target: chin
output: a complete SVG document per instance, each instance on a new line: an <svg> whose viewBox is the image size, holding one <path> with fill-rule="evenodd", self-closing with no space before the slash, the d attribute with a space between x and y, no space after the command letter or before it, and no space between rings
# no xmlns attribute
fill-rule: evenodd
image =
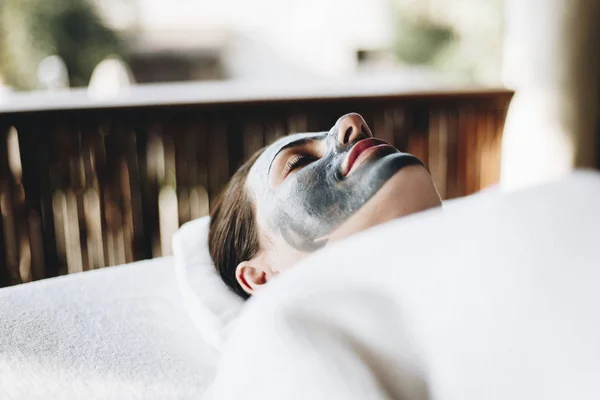
<svg viewBox="0 0 600 400"><path fill-rule="evenodd" d="M415 164L404 167L397 171L364 205L343 224L329 236L332 241L341 239L358 232L389 221L433 208L441 206L441 200L430 174L424 166Z"/></svg>

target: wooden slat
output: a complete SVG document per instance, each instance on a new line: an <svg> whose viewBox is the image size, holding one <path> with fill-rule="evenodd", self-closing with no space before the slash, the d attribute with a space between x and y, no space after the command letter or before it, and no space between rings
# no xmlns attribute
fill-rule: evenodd
<svg viewBox="0 0 600 400"><path fill-rule="evenodd" d="M429 152L429 167L437 189L442 199L447 199L447 173L448 165L447 154L448 118L444 111L437 109L430 110Z"/></svg>
<svg viewBox="0 0 600 400"><path fill-rule="evenodd" d="M152 218L155 209L156 197L151 196L154 192L152 189L156 184L154 180L149 178L148 169L149 133L149 123L147 119L138 114L133 114L129 117L134 121L133 125L136 133L136 153L138 169L138 185L140 208L140 221L138 227L142 233L138 235L138 259L146 259L152 257L153 239L153 234L156 230L156 226L157 222L156 218Z"/></svg>
<svg viewBox="0 0 600 400"><path fill-rule="evenodd" d="M8 164L8 156L7 137L10 127L7 123L0 125L0 241L0 285L5 286L16 284L20 282L14 259L14 234L12 230L12 224L8 224L7 217L12 207L10 203L10 170Z"/></svg>
<svg viewBox="0 0 600 400"><path fill-rule="evenodd" d="M144 204L144 212L143 216L147 238L146 249L146 255L149 257L157 257L160 253L159 203L160 182L164 179L165 174L164 169L164 151L162 131L162 127L157 120L149 118L146 122L146 126L144 136L144 141L139 149L142 181L143 183L142 189Z"/></svg>
<svg viewBox="0 0 600 400"><path fill-rule="evenodd" d="M22 183L25 196L25 208L27 232L29 248L29 253L31 257L31 279L35 280L57 275L56 266L57 262L56 253L56 245L52 220L49 210L48 194L51 190L48 164L49 160L47 140L41 136L37 126L43 126L47 124L33 124L21 123L18 137L22 172ZM52 266L48 265L52 261Z"/></svg>
<svg viewBox="0 0 600 400"><path fill-rule="evenodd" d="M261 121L256 118L249 118L244 125L243 134L243 158L244 160L248 159L257 151L264 147L265 143L264 136L264 126Z"/></svg>
<svg viewBox="0 0 600 400"><path fill-rule="evenodd" d="M285 134L298 133L307 132L308 128L308 123L306 114L298 112L292 112L287 119L288 130Z"/></svg>
<svg viewBox="0 0 600 400"><path fill-rule="evenodd" d="M7 265L12 283L29 282L33 279L32 256L29 229L26 196L22 183L22 165L19 144L19 133L17 127L11 126L2 137L4 148L3 152L6 156L3 164L0 168L4 170L4 182L0 195L0 217L2 221ZM40 270L38 265L35 270Z"/></svg>
<svg viewBox="0 0 600 400"><path fill-rule="evenodd" d="M461 133L463 135L464 145L464 175L463 179L464 185L464 190L463 195L471 194L477 191L478 170L477 145L477 111L473 106L466 104L462 110Z"/></svg>
<svg viewBox="0 0 600 400"><path fill-rule="evenodd" d="M208 170L209 176L208 188L210 198L213 199L217 195L228 180L230 175L228 157L228 139L227 124L223 121L214 121L210 121L211 131L211 135L209 149L209 166Z"/></svg>
<svg viewBox="0 0 600 400"><path fill-rule="evenodd" d="M407 152L417 157L427 165L430 165L429 142L429 123L427 111L420 107L411 108L409 109L410 115L408 118L407 124L410 128L407 141Z"/></svg>
<svg viewBox="0 0 600 400"><path fill-rule="evenodd" d="M126 222L127 229L126 233L128 246L126 257L127 262L144 258L144 244L147 240L144 227L143 212L143 204L141 192L142 185L141 183L140 162L138 154L138 132L134 124L125 122L126 158L123 163L127 168L127 182L122 182L123 186L122 191L128 192L128 204L130 208Z"/></svg>
<svg viewBox="0 0 600 400"><path fill-rule="evenodd" d="M277 116L269 121L265 121L264 126L264 145L270 144L274 142L278 139L286 135L287 134L284 122L279 116Z"/></svg>
<svg viewBox="0 0 600 400"><path fill-rule="evenodd" d="M447 135L446 155L447 163L447 167L446 198L450 199L460 196L459 184L460 178L458 174L458 145L459 147L458 138L458 116L454 108L448 108L445 112Z"/></svg>
<svg viewBox="0 0 600 400"><path fill-rule="evenodd" d="M177 118L178 122L174 127L175 131L173 133L174 141L176 177L176 185L178 212L178 218L177 225L179 226L189 221L191 217L190 214L189 191L196 174L196 162L195 164L196 152L195 137L189 134L188 125L182 116Z"/></svg>

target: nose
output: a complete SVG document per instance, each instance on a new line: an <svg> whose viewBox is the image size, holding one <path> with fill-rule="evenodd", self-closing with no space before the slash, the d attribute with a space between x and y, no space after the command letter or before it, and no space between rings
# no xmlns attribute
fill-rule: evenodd
<svg viewBox="0 0 600 400"><path fill-rule="evenodd" d="M361 115L354 113L350 113L340 118L337 123L338 128L337 133L337 139L340 144L345 145L353 142L360 137L371 137L373 136L367 124Z"/></svg>

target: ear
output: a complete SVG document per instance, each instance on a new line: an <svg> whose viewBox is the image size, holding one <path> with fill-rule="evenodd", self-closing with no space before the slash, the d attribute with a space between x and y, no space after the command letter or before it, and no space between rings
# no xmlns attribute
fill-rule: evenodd
<svg viewBox="0 0 600 400"><path fill-rule="evenodd" d="M258 258L250 261L241 262L236 269L236 279L246 293L252 294L269 280L272 274L270 268Z"/></svg>

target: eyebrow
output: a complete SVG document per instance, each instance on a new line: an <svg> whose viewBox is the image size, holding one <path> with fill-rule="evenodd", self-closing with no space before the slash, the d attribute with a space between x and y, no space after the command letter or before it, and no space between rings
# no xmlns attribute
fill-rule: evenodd
<svg viewBox="0 0 600 400"><path fill-rule="evenodd" d="M311 142L318 140L323 140L327 136L321 137L322 133L317 133L313 136L303 138L292 141L284 145L274 154L269 163L269 166L267 171L267 175L269 175L274 161L281 152L287 149L294 147L300 146L305 144Z"/></svg>

